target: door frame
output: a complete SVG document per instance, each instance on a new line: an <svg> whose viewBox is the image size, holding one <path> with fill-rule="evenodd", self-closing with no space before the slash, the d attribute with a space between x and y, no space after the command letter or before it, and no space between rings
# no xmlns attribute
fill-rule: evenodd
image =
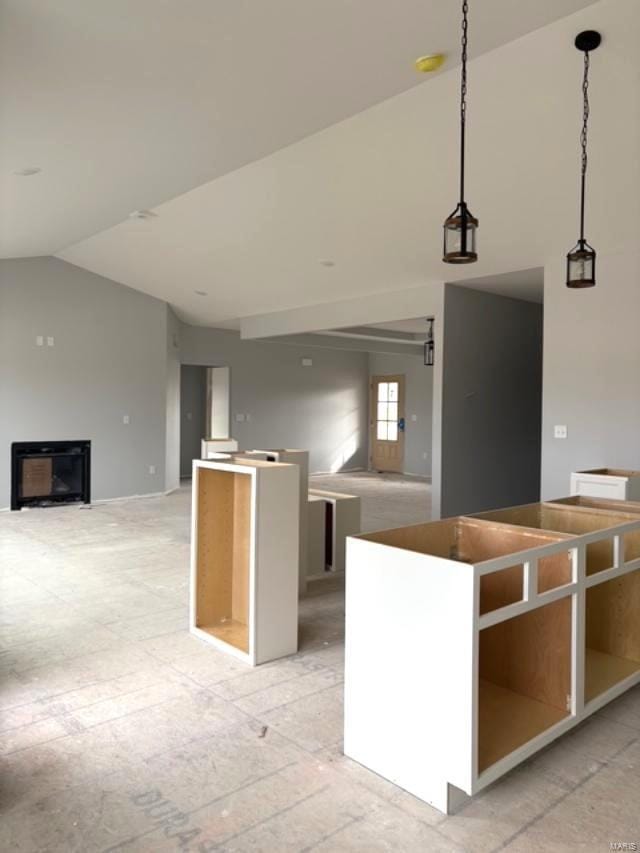
<svg viewBox="0 0 640 853"><path fill-rule="evenodd" d="M402 374L383 374L370 376L369 391L369 470L387 473L404 473L406 430L398 428L398 433L400 445L400 456L397 466L381 468L374 465L374 445L377 440L377 393L373 393L379 382L398 381L398 421L403 418L406 424L405 404L406 375Z"/></svg>

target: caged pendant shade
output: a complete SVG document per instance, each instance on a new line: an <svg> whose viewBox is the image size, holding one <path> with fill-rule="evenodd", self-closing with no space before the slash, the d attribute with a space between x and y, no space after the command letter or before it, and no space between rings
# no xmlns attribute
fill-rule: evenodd
<svg viewBox="0 0 640 853"><path fill-rule="evenodd" d="M454 212L444 222L444 241L443 260L448 263L455 264L471 263L477 261L476 238L476 232L478 225L478 220L471 215L465 203L461 201Z"/></svg>

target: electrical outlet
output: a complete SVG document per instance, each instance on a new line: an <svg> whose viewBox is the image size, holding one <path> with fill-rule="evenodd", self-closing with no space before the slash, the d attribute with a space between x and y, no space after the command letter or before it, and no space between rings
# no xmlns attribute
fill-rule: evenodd
<svg viewBox="0 0 640 853"><path fill-rule="evenodd" d="M36 345L40 347L44 346L44 338L41 334L36 337Z"/></svg>
<svg viewBox="0 0 640 853"><path fill-rule="evenodd" d="M53 347L54 345L54 337L52 336L48 336L47 339L47 346L49 347Z"/></svg>
<svg viewBox="0 0 640 853"><path fill-rule="evenodd" d="M123 423L123 424L127 425L130 424L130 417L128 414L124 414L122 419Z"/></svg>
<svg viewBox="0 0 640 853"><path fill-rule="evenodd" d="M151 475L155 475L156 471L156 469L155 465L149 465L149 474Z"/></svg>
<svg viewBox="0 0 640 853"><path fill-rule="evenodd" d="M567 439L568 435L567 425L554 425L554 438L559 439Z"/></svg>

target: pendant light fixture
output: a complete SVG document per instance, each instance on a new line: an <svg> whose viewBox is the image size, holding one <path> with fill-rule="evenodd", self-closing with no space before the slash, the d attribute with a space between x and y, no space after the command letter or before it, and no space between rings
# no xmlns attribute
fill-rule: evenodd
<svg viewBox="0 0 640 853"><path fill-rule="evenodd" d="M427 336L424 345L424 366L434 367L434 353L435 349L434 332L434 317L430 317L426 319L427 325Z"/></svg>
<svg viewBox="0 0 640 853"><path fill-rule="evenodd" d="M575 47L579 50L584 52L584 66L582 87L583 99L583 119L580 139L581 149L581 181L580 204L580 234L578 242L567 255L567 272L566 285L570 288L583 288L596 286L595 274L596 252L587 242L584 234L586 177L588 160L587 152L588 121L590 109L588 90L589 78L590 52L598 47L601 41L601 36L597 31L588 30L580 33L575 40Z"/></svg>
<svg viewBox="0 0 640 853"><path fill-rule="evenodd" d="M461 41L462 49L460 115L460 199L456 208L444 222L444 239L443 262L454 264L471 263L477 261L476 238L476 231L478 227L478 220L472 216L467 207L464 196L465 184L465 135L466 113L467 77L468 8L468 0L463 0L462 7L462 36Z"/></svg>

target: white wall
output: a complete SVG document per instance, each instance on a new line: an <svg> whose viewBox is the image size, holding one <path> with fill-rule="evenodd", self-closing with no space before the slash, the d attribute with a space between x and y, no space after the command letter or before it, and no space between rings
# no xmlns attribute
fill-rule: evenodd
<svg viewBox="0 0 640 853"><path fill-rule="evenodd" d="M92 498L99 499L164 491L167 412L167 335L168 313L167 304L51 257L0 261L0 508L10 505L10 447L12 441L90 439L92 444ZM36 337L54 337L54 347L36 345ZM123 415L128 415L131 423L124 425ZM155 466L155 474L149 473L149 466Z"/></svg>
<svg viewBox="0 0 640 853"><path fill-rule="evenodd" d="M597 258L597 286L593 289L571 291L564 286L565 268L562 257L550 262L545 269L545 334L542 468L542 496L547 499L568 494L570 471L596 467L640 468L640 338L638 323L640 316L640 254L637 250L610 253L600 251ZM568 439L555 439L552 432L555 424L568 426ZM607 244L600 241L596 245L603 249Z"/></svg>
<svg viewBox="0 0 640 853"><path fill-rule="evenodd" d="M432 444L433 390L433 368L425 367L423 351L416 348L416 354L397 355L393 354L370 353L369 362L370 376L400 374L405 375L405 418L406 422L403 473L431 477ZM418 420L411 420L414 414Z"/></svg>

